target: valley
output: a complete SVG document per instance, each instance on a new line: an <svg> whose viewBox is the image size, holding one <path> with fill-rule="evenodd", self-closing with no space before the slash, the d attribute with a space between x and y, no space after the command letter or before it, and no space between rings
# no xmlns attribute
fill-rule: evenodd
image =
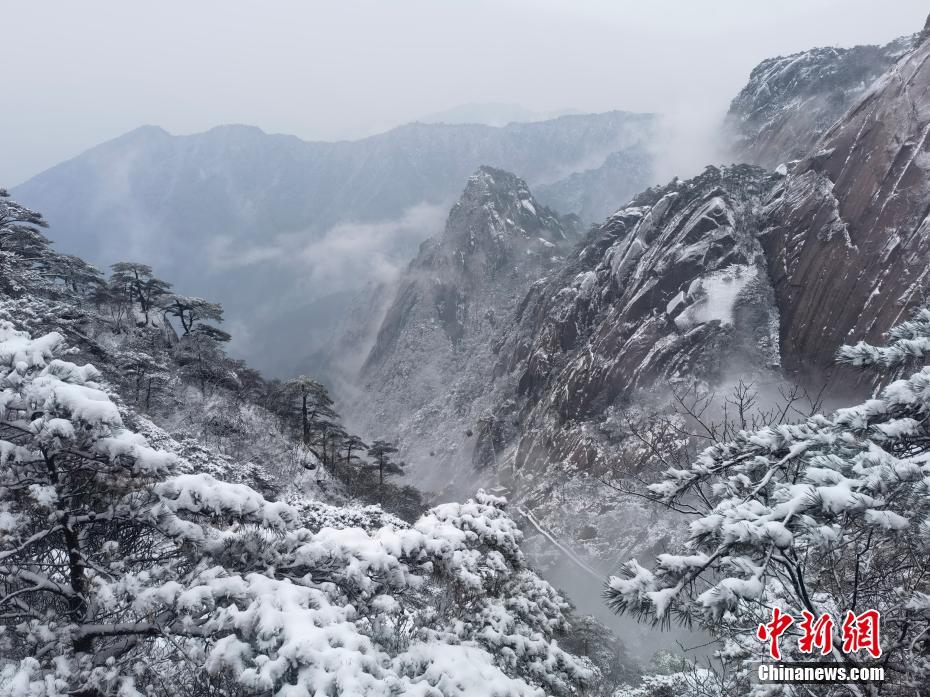
<svg viewBox="0 0 930 697"><path fill-rule="evenodd" d="M718 124L729 162L709 162L697 175L657 182L663 115L612 110L490 125L464 122L461 113L533 113L507 104L473 104L357 141L313 142L237 124L182 137L145 125L0 193L0 697L233 695L401 697L650 697L763 695L751 671L769 655L760 639L773 607L839 615L875 608L887 623L882 645L889 678L882 688L816 688L815 695L919 695L927 678L930 370L930 227L930 34L926 30L879 45L813 49L761 61ZM831 657L857 667L869 661L844 647Z"/></svg>

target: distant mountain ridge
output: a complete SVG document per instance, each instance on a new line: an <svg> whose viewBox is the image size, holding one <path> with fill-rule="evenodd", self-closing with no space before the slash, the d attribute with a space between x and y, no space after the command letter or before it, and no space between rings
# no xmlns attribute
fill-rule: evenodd
<svg viewBox="0 0 930 697"><path fill-rule="evenodd" d="M541 112L530 109L518 104L486 102L462 104L418 118L417 121L428 123L461 124L474 123L495 126L501 126L516 122L531 122L549 120L567 115L573 115L582 113L574 110L562 110Z"/></svg>
<svg viewBox="0 0 930 697"><path fill-rule="evenodd" d="M636 182L654 181L654 154L646 147L635 145L629 148L613 153L598 167L574 173L556 182L538 187L537 194L541 200L560 211L570 212L579 216L586 223L599 223L631 199Z"/></svg>
<svg viewBox="0 0 930 697"><path fill-rule="evenodd" d="M126 257L144 259L156 267L170 265L175 279L194 292L223 302L240 338L235 350L265 371L284 375L293 369L288 357L312 354L321 336L332 332L332 322L313 309L318 298L361 288L369 281L379 281L412 257L418 244L440 228L443 215L469 175L483 164L518 172L533 184L554 183L569 175L601 166L610 155L648 143L656 123L653 115L611 112L505 126L410 124L360 141L306 142L292 136L267 134L251 126L221 126L196 135L174 136L155 126L143 127L94 148L17 186L12 192L26 204L44 211L59 247L103 266ZM621 199L649 183L624 175L618 186ZM308 310L302 323L292 320L303 309ZM284 336L284 340L268 341L270 335Z"/></svg>

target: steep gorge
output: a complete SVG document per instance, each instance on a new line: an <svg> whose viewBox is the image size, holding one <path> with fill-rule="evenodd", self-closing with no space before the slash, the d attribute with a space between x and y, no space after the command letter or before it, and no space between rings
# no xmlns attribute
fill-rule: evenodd
<svg viewBox="0 0 930 697"><path fill-rule="evenodd" d="M818 391L832 370L833 355L841 344L876 338L923 301L927 263L927 133L930 116L928 44L905 38L880 49L808 52L793 62L806 71L787 80L785 69L755 71L751 80L756 112L780 113L779 134L801 130L809 140L780 141L769 128L743 131L774 164L807 150L805 158L772 172L747 165L708 168L701 176L645 191L547 264L533 267L522 285L507 285L482 296L481 313L496 320L485 325L471 351L437 328L445 322L436 304L420 303L419 326L430 326L435 342L426 353L409 352L396 341L386 353L384 339L392 334L410 293L403 290L385 325L366 377L369 389L383 389L385 375L404 376L390 385L398 391L410 375L432 374L435 382L412 403L401 401L382 410L376 422L399 439L423 486L451 493L480 482L499 486L554 534L595 559L608 560L619 546L647 551L665 535L663 522L657 519L645 534L633 522L647 513L628 498L606 489L601 480L622 460L631 435L623 426L625 410L669 405L672 391L713 392L738 379L774 386L787 379ZM849 111L820 99L843 84ZM854 380L833 377L827 395L854 387ZM430 373L436 355L458 356L439 373ZM481 246L493 236L474 235L469 239ZM527 197L521 185L509 198ZM816 125L807 121L816 110Z"/></svg>

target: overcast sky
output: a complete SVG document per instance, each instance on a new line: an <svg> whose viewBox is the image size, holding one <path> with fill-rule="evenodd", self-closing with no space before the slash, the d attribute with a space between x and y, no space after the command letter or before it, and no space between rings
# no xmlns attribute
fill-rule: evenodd
<svg viewBox="0 0 930 697"><path fill-rule="evenodd" d="M143 124L157 124L174 133L192 133L223 123L244 123L309 139L355 138L458 105L475 102L516 103L531 110L715 112L722 111L760 59L816 46L882 42L921 29L929 7L918 0L453 0L199 0L39 2L0 0L0 81L0 186L11 186L94 145Z"/></svg>

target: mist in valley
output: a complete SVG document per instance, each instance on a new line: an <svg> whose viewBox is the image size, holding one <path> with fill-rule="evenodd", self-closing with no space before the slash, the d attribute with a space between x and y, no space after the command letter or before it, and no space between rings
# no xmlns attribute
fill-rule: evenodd
<svg viewBox="0 0 930 697"><path fill-rule="evenodd" d="M768 656L755 631L775 606L840 613L874 606L900 628L900 640L884 639L893 696L926 678L927 588L921 516L928 515L924 357L928 349L926 194L930 191L926 6L913 0L879 8L864 0L589 2L536 1L299 3L165 2L151 8L94 0L75 6L10 3L0 8L8 30L0 47L7 103L0 116L0 697L254 694L395 696L734 697L750 690L752 665Z"/></svg>

